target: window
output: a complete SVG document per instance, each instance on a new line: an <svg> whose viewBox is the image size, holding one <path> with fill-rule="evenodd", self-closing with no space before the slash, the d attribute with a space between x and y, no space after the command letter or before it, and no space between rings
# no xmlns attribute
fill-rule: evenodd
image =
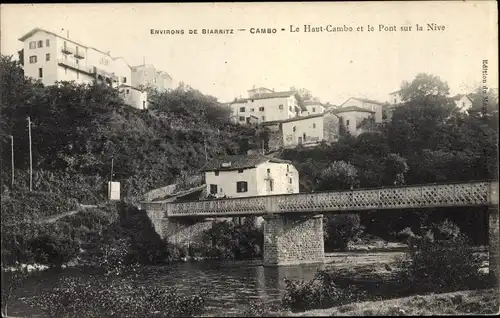
<svg viewBox="0 0 500 318"><path fill-rule="evenodd" d="M292 184L292 178L289 178L289 184Z"/></svg>
<svg viewBox="0 0 500 318"><path fill-rule="evenodd" d="M465 102L462 102L462 107L465 107Z"/></svg>
<svg viewBox="0 0 500 318"><path fill-rule="evenodd" d="M219 176L219 171L214 171L215 176Z"/></svg>
<svg viewBox="0 0 500 318"><path fill-rule="evenodd" d="M241 121L245 121L245 117L244 116L240 116L239 119Z"/></svg>
<svg viewBox="0 0 500 318"><path fill-rule="evenodd" d="M313 125L313 129L316 128L316 124L314 122Z"/></svg>
<svg viewBox="0 0 500 318"><path fill-rule="evenodd" d="M251 107L250 112L254 112L254 108L252 108Z"/></svg>
<svg viewBox="0 0 500 318"><path fill-rule="evenodd" d="M243 181L239 181L236 183L237 189L237 191L238 193L247 192L248 190L247 182Z"/></svg>
<svg viewBox="0 0 500 318"><path fill-rule="evenodd" d="M396 98L394 98L394 103L396 103Z"/></svg>
<svg viewBox="0 0 500 318"><path fill-rule="evenodd" d="M50 55L48 52L46 55L46 61L50 61Z"/></svg>
<svg viewBox="0 0 500 318"><path fill-rule="evenodd" d="M264 111L264 107L259 107L259 111Z"/></svg>
<svg viewBox="0 0 500 318"><path fill-rule="evenodd" d="M348 120L346 120L346 125L349 126L350 121Z"/></svg>
<svg viewBox="0 0 500 318"><path fill-rule="evenodd" d="M126 91L126 94L129 94L130 92L130 90L128 88Z"/></svg>
<svg viewBox="0 0 500 318"><path fill-rule="evenodd" d="M245 107L240 107L240 112L245 112Z"/></svg>
<svg viewBox="0 0 500 318"><path fill-rule="evenodd" d="M262 116L262 120L265 121L265 116Z"/></svg>
<svg viewBox="0 0 500 318"><path fill-rule="evenodd" d="M269 174L270 173L270 169L267 169L267 173Z"/></svg>
<svg viewBox="0 0 500 318"><path fill-rule="evenodd" d="M281 110L283 110L283 105L281 103L279 106L280 111Z"/></svg>
<svg viewBox="0 0 500 318"><path fill-rule="evenodd" d="M218 191L217 186L216 184L210 184L210 194L217 194Z"/></svg>
<svg viewBox="0 0 500 318"><path fill-rule="evenodd" d="M287 172L289 172L289 165L287 165Z"/></svg>
<svg viewBox="0 0 500 318"><path fill-rule="evenodd" d="M38 42L38 48L42 48L43 46L43 42L44 41L40 40Z"/></svg>
<svg viewBox="0 0 500 318"><path fill-rule="evenodd" d="M242 169L238 169L238 173L243 173L244 170Z"/></svg>
<svg viewBox="0 0 500 318"><path fill-rule="evenodd" d="M46 39L46 47L49 47L50 45L50 40L48 39Z"/></svg>
<svg viewBox="0 0 500 318"><path fill-rule="evenodd" d="M42 78L43 76L43 69L41 68L39 68L39 77Z"/></svg>
<svg viewBox="0 0 500 318"><path fill-rule="evenodd" d="M293 132L296 132L296 128L297 127L293 126Z"/></svg>
<svg viewBox="0 0 500 318"><path fill-rule="evenodd" d="M29 48L32 49L36 49L36 41L31 41L29 44Z"/></svg>
<svg viewBox="0 0 500 318"><path fill-rule="evenodd" d="M292 111L292 106L289 106L289 111Z"/></svg>
<svg viewBox="0 0 500 318"><path fill-rule="evenodd" d="M125 77L123 77L123 83L126 83L127 82L127 78Z"/></svg>
<svg viewBox="0 0 500 318"><path fill-rule="evenodd" d="M143 109L146 109L146 101L143 101Z"/></svg>
<svg viewBox="0 0 500 318"><path fill-rule="evenodd" d="M312 110L312 112L315 112L315 107L313 107Z"/></svg>
<svg viewBox="0 0 500 318"><path fill-rule="evenodd" d="M29 59L30 64L38 63L37 62L37 56L30 56Z"/></svg>

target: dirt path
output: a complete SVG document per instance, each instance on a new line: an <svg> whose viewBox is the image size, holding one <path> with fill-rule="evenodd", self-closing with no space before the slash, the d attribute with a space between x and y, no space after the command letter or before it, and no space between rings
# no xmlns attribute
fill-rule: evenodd
<svg viewBox="0 0 500 318"><path fill-rule="evenodd" d="M98 205L81 205L80 203L80 208L76 210L70 211L56 215L52 215L50 216L37 221L35 223L39 224L48 223L53 223L62 218L68 216L75 214L85 209L98 207L96 206Z"/></svg>

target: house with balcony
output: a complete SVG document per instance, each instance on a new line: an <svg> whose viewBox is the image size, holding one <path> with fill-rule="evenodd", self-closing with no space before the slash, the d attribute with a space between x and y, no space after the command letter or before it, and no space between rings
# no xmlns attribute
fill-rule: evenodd
<svg viewBox="0 0 500 318"><path fill-rule="evenodd" d="M281 194L294 193L299 193L299 177L297 169L293 166L291 162L258 154L251 154L247 155L238 155L216 158L207 164L203 170L208 194L213 197L218 198L224 197L231 198Z"/></svg>
<svg viewBox="0 0 500 318"><path fill-rule="evenodd" d="M249 124L253 117L257 117L259 124L272 121L280 121L298 116L302 110L295 95L295 91L291 91L275 92L269 89L260 87L249 90L249 94L248 98L237 98L232 102L228 103L231 111L231 117L234 123L243 124Z"/></svg>
<svg viewBox="0 0 500 318"><path fill-rule="evenodd" d="M131 84L131 68L122 56L114 58L108 53L70 39L68 33L64 36L36 27L18 39L24 43L23 51L24 71L25 76L39 80L45 85L52 85L57 82L66 81L73 81L78 84L84 84L103 83L119 90L121 94L131 89L139 90ZM140 98L124 98L125 104L142 110L147 103L142 103L147 97L144 92L139 92ZM123 89L123 84L130 87Z"/></svg>
<svg viewBox="0 0 500 318"><path fill-rule="evenodd" d="M337 141L339 137L340 119L333 111L327 111L323 113L313 115L296 117L281 122L281 129L284 148L293 148L300 145L306 147L311 146L315 146L324 141L331 143Z"/></svg>

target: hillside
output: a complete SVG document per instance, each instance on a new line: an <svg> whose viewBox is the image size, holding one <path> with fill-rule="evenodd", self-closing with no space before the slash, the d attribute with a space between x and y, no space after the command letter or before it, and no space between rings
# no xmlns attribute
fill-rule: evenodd
<svg viewBox="0 0 500 318"><path fill-rule="evenodd" d="M62 83L58 86L44 86L23 77L22 68L8 57L2 56L1 67L1 84L2 88L0 128L4 136L13 134L15 149L15 189L27 189L29 160L27 116L31 117L32 133L33 167L34 171L33 184L34 190L61 193L66 196L73 197L85 204L94 204L104 199L106 194L106 183L110 176L112 158L114 175L113 180L121 182L121 197L136 198L150 190L170 184L182 182L183 177L193 174L201 168L206 160L218 155L244 153L256 143L254 129L234 125L229 122L228 112L215 98L183 85L172 91L150 96L151 104L149 110L139 110L122 105L122 99L115 90L105 86L90 86ZM4 190L10 183L10 140L4 137L2 144L2 182Z"/></svg>

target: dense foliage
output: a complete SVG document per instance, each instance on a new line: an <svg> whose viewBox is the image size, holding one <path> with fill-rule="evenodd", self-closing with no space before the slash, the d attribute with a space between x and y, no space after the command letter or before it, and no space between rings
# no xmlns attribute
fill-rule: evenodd
<svg viewBox="0 0 500 318"><path fill-rule="evenodd" d="M361 224L359 214L341 214L339 215L336 214L332 215L326 215L323 223L325 251L340 250L344 251L348 248L348 243L357 239L363 232L363 227Z"/></svg>
<svg viewBox="0 0 500 318"><path fill-rule="evenodd" d="M441 223L432 225L423 235L415 235L411 230L407 229L404 232L408 237L409 252L401 263L404 269L401 273L401 282L409 286L419 292L448 292L472 288L484 287L485 281L484 277L480 274L481 262L478 254L473 251L467 237L461 232L457 225L447 220Z"/></svg>

